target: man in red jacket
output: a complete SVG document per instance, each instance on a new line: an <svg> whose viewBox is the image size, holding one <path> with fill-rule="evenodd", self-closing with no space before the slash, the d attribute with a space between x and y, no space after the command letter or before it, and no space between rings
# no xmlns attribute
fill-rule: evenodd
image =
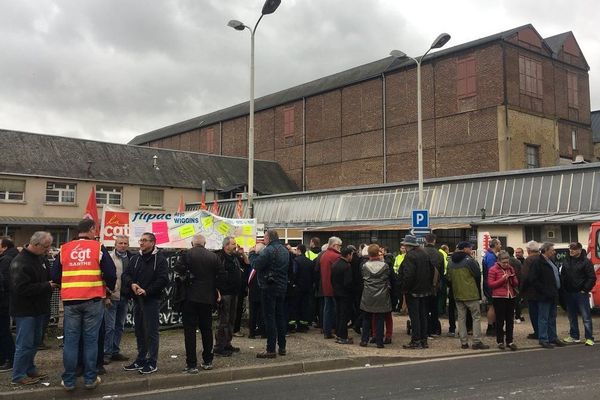
<svg viewBox="0 0 600 400"><path fill-rule="evenodd" d="M334 293L331 281L331 267L340 257L340 252L342 241L339 237L331 236L328 241L328 248L321 256L319 261L320 265L321 284L324 302L323 311L323 331L325 339L330 339L334 338L332 331L333 326L336 320Z"/></svg>

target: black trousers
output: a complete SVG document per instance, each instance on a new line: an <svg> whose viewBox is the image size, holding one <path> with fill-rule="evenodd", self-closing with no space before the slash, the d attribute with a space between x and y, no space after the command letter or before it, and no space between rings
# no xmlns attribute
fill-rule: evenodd
<svg viewBox="0 0 600 400"><path fill-rule="evenodd" d="M353 307L352 297L341 297L335 296L336 306L336 333L339 338L344 339L348 339L348 323L352 317Z"/></svg>
<svg viewBox="0 0 600 400"><path fill-rule="evenodd" d="M406 298L411 325L411 341L415 343L422 343L427 341L428 333L428 307L429 297L415 297L410 294L406 294Z"/></svg>
<svg viewBox="0 0 600 400"><path fill-rule="evenodd" d="M233 332L236 333L240 331L241 326L241 322L243 310L245 295L246 294L240 293L237 298L236 313L236 319L235 317Z"/></svg>
<svg viewBox="0 0 600 400"><path fill-rule="evenodd" d="M433 295L428 297L428 334L431 335L441 335L441 325L439 320L438 297L437 295Z"/></svg>
<svg viewBox="0 0 600 400"><path fill-rule="evenodd" d="M262 309L260 301L252 301L249 297L249 304L248 302L249 310L249 318L248 322L249 326L249 336L265 335L264 320L262 314Z"/></svg>
<svg viewBox="0 0 600 400"><path fill-rule="evenodd" d="M204 363L212 363L213 359L213 346L212 323L212 305L188 301L184 301L182 317L184 330L184 338L186 354L186 363L188 367L197 367L196 342L196 329L199 328L201 335L203 348L202 357Z"/></svg>
<svg viewBox="0 0 600 400"><path fill-rule="evenodd" d="M508 344L513 342L514 317L516 298L493 298L493 303L496 315L496 329L497 343Z"/></svg>
<svg viewBox="0 0 600 400"><path fill-rule="evenodd" d="M0 313L0 364L9 363L12 365L14 357L15 349L15 345L12 334L10 328L10 316L8 312Z"/></svg>

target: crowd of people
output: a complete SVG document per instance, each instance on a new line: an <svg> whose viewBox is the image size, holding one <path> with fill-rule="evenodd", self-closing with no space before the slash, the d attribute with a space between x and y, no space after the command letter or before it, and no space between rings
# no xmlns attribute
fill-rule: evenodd
<svg viewBox="0 0 600 400"><path fill-rule="evenodd" d="M288 333L320 329L325 340L332 340L341 345L350 345L355 342L348 330L357 332L359 346L383 348L392 342L393 324L392 311L408 312L407 330L411 340L402 346L408 350L428 348L432 338L444 334L439 314L448 314L448 336L459 336L461 348L479 350L491 347L482 340L481 317L482 303L487 305L487 335L495 338L498 349L518 350L513 333L515 323L524 322L521 309L526 303L533 332L528 336L547 349L583 341L589 346L594 345L589 295L596 282L595 271L580 243L570 243L568 256L560 269L555 260L554 244L530 242L526 245L527 258L521 248L503 250L498 239L492 239L480 265L474 256L473 243L466 241L458 243L451 254L447 245L437 246L435 234L427 234L423 246L414 236L406 235L401 243L400 253L395 257L378 244L344 245L340 237L332 236L323 246L317 237L295 248L282 244L275 230L267 230L262 242L245 254L232 237L224 238L221 249L215 252L205 248L206 240L200 233L192 237L192 248L179 253L175 266L186 356L185 374L213 369L213 357L230 357L241 350L232 341L242 335L242 314L246 303L248 312L247 326L248 338L266 338L266 348L255 357L269 359L287 355L286 337ZM169 285L169 268L166 258L156 246L156 238L150 231L141 235L138 252L128 251L129 237L115 236L115 249L109 251L96 240L96 227L93 221L85 219L78 224L78 237L62 246L52 265L46 261L53 239L49 232L36 232L20 252L9 238L2 238L0 245L0 372L12 372L12 384L31 385L46 377L35 365L35 357L49 316L52 291L59 287L64 310L63 326L64 338L62 386L68 391L75 390L77 377L82 376L85 389L93 389L100 384L105 364L125 361L124 370L148 375L158 370L159 338L159 310L164 289ZM137 355L133 361L121 353L120 345L130 302L132 306ZM557 334L556 319L558 302L566 308L570 324L569 336L560 340ZM198 364L196 330L201 334L202 350ZM16 324L16 340L11 333L10 318ZM580 335L578 317L583 319L584 339ZM213 312L217 314L216 330L213 338Z"/></svg>

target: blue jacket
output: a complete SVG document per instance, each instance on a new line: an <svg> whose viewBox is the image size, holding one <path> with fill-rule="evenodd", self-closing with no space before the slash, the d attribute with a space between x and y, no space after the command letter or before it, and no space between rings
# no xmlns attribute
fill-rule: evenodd
<svg viewBox="0 0 600 400"><path fill-rule="evenodd" d="M270 242L259 254L252 251L249 256L252 267L256 270L258 283L261 290L272 290L271 294L280 295L285 295L287 290L289 258L289 251L281 244L279 240ZM272 276L274 282L268 283L268 276Z"/></svg>

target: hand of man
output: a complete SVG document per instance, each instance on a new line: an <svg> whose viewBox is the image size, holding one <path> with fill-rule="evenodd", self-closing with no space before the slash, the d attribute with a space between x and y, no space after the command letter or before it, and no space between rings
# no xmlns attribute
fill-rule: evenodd
<svg viewBox="0 0 600 400"><path fill-rule="evenodd" d="M59 285L51 280L50 279L49 283L51 287L51 289L54 289L59 287Z"/></svg>

